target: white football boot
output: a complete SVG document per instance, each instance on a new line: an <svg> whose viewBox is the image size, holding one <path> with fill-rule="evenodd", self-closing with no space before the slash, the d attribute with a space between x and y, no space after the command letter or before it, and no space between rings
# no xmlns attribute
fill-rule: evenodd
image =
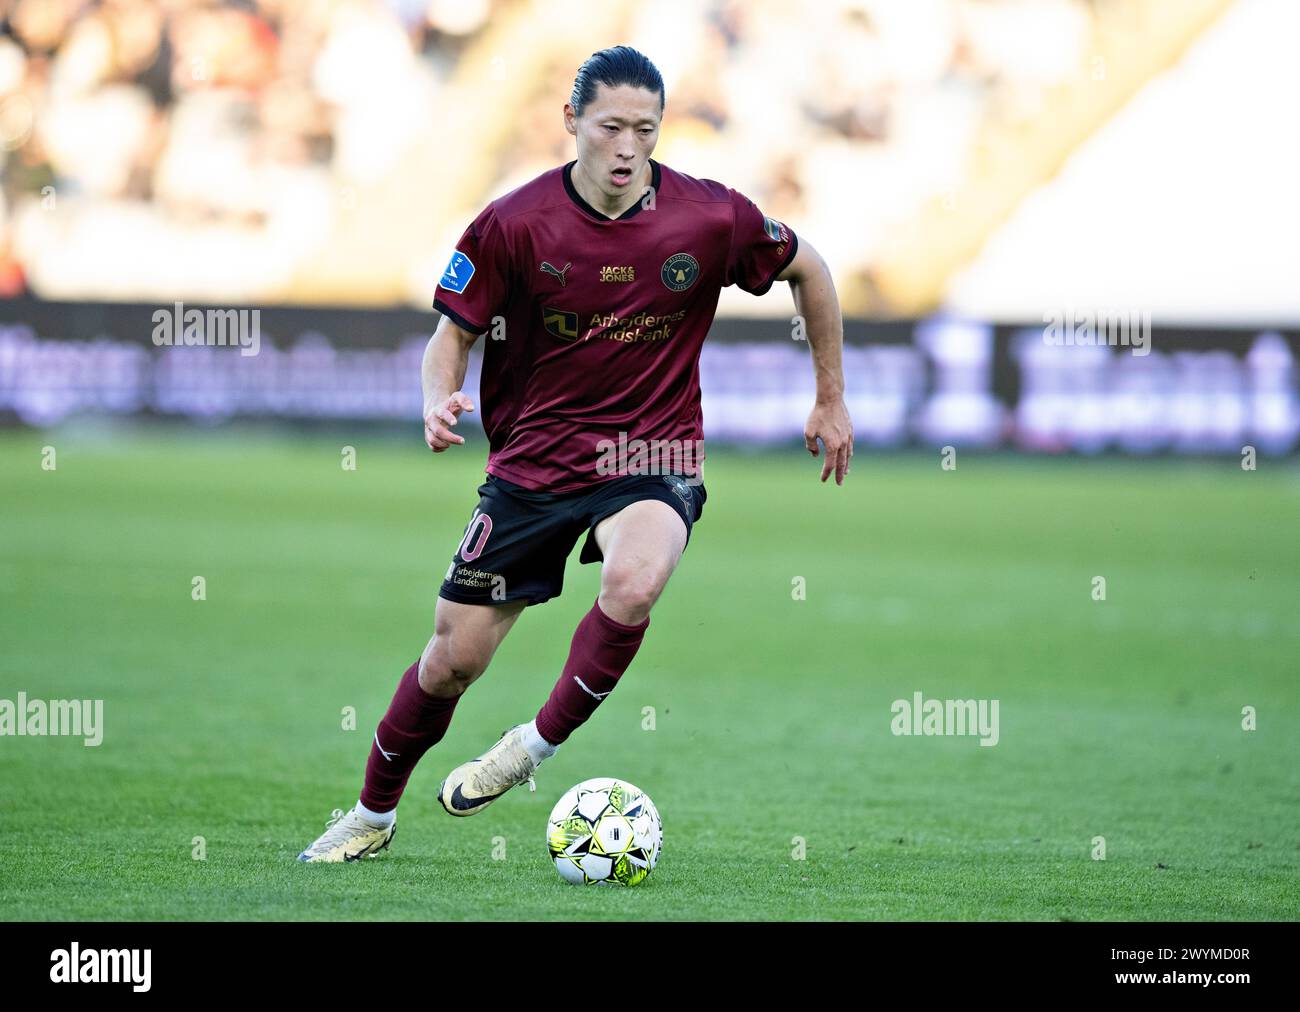
<svg viewBox="0 0 1300 1012"><path fill-rule="evenodd" d="M355 808L345 813L339 809L334 810L325 832L312 844L298 856L298 861L331 863L357 861L364 857L373 858L388 847L395 833L395 819L389 826L376 826L359 815Z"/></svg>
<svg viewBox="0 0 1300 1012"><path fill-rule="evenodd" d="M505 731L497 743L484 754L453 769L441 784L438 797L443 807L451 815L461 817L477 814L514 786L527 782L531 791L537 790L532 774L540 763L534 763L524 743L524 728L528 725L522 724Z"/></svg>

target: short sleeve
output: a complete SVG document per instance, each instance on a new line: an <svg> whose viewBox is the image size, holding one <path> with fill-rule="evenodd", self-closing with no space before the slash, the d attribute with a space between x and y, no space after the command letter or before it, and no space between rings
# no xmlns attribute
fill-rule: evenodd
<svg viewBox="0 0 1300 1012"><path fill-rule="evenodd" d="M730 190L734 224L724 285L735 285L754 295L763 295L768 291L776 278L794 258L798 242L797 237L787 226L773 218L765 216L746 196L734 190Z"/></svg>
<svg viewBox="0 0 1300 1012"><path fill-rule="evenodd" d="M433 308L452 319L458 326L474 334L482 334L488 330L494 317L503 314L508 289L509 271L508 245L501 223L490 204L467 228L458 242L436 288Z"/></svg>

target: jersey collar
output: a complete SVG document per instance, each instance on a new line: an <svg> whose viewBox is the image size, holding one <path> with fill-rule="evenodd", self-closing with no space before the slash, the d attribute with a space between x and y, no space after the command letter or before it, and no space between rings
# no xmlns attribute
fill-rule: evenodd
<svg viewBox="0 0 1300 1012"><path fill-rule="evenodd" d="M637 200L617 218L611 218L597 210L582 198L571 181L571 170L576 163L575 159L565 165L562 172L562 177L566 193L578 208L591 217L601 222L622 221L634 217L643 208L643 200ZM661 178L660 164L653 159L648 160L652 170L651 188L656 191L660 188Z"/></svg>

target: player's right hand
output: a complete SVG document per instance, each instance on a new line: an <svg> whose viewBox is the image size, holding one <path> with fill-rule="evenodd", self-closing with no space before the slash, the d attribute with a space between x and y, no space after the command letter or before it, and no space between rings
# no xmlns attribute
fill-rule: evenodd
<svg viewBox="0 0 1300 1012"><path fill-rule="evenodd" d="M426 443L434 453L443 452L452 445L465 443L464 438L451 431L456 425L459 415L464 411L474 412L475 408L470 398L461 392L455 392L444 401L431 403L426 408L424 417Z"/></svg>

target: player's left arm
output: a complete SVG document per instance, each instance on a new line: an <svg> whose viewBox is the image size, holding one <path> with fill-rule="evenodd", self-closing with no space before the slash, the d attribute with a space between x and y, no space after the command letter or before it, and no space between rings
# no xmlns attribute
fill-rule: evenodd
<svg viewBox="0 0 1300 1012"><path fill-rule="evenodd" d="M811 244L801 237L794 257L776 279L789 282L797 312L802 318L813 361L816 384L816 399L805 425L805 444L810 453L816 458L819 438L826 450L820 481L825 482L833 471L838 485L842 485L853 453L852 423L844 398L843 355L843 327L841 310L829 268Z"/></svg>

